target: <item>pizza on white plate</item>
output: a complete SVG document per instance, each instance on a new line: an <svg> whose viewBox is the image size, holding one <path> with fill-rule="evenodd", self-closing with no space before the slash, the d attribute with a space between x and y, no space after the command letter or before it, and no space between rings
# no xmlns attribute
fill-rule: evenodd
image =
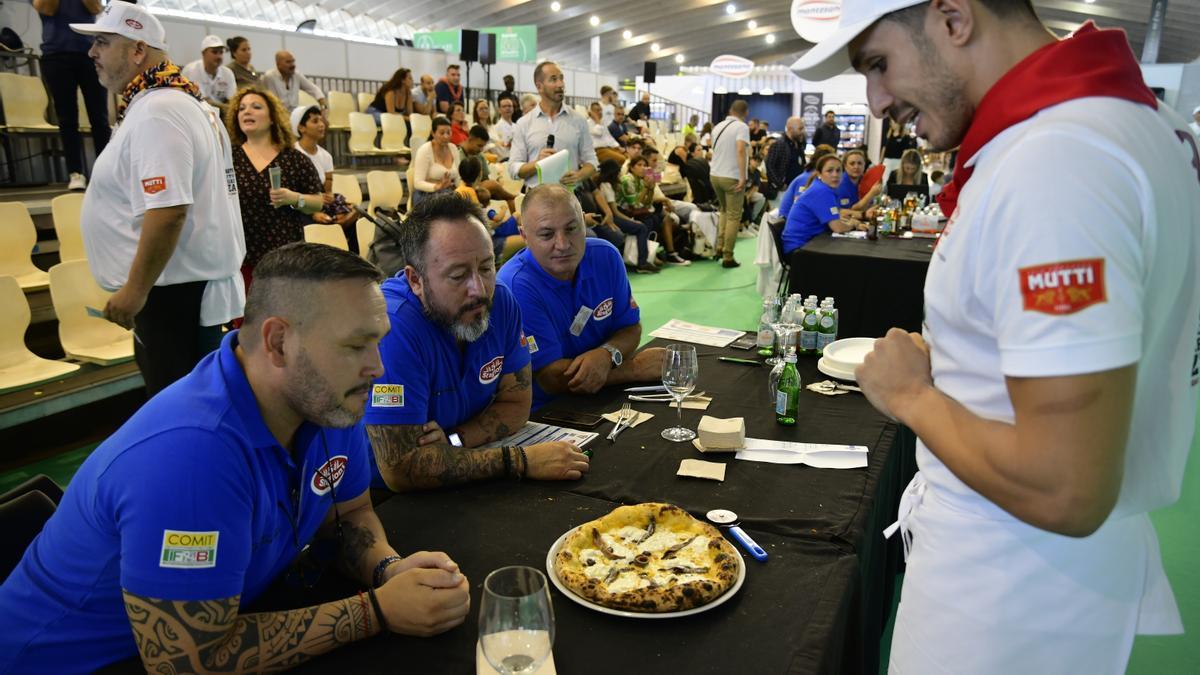
<svg viewBox="0 0 1200 675"><path fill-rule="evenodd" d="M607 515L578 527L567 535L554 558L554 571L563 585L578 595L604 607L646 613L682 611L712 602L730 589L738 578L739 555L714 526L696 519L679 507L661 503L644 503L619 507Z"/></svg>

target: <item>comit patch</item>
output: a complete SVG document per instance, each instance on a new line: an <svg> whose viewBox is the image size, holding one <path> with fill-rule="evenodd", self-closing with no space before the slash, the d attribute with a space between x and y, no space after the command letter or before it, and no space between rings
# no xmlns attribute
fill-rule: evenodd
<svg viewBox="0 0 1200 675"><path fill-rule="evenodd" d="M377 384L372 387L371 403L372 407L379 408L389 408L404 407L404 385L386 384Z"/></svg>
<svg viewBox="0 0 1200 675"><path fill-rule="evenodd" d="M166 568L177 568L194 569L215 567L219 531L203 532L164 530L162 549L159 566Z"/></svg>

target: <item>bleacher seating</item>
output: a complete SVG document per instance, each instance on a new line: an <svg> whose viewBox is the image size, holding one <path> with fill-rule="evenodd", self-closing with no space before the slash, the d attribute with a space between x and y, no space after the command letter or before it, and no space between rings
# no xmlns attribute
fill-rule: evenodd
<svg viewBox="0 0 1200 675"><path fill-rule="evenodd" d="M37 242L36 229L25 204L21 202L0 202L0 275L15 277L16 282L23 291L32 291L44 289L48 286L49 280L47 273L37 268L32 262L31 255Z"/></svg>
<svg viewBox="0 0 1200 675"><path fill-rule="evenodd" d="M50 269L50 293L59 322L58 331L60 342L66 355L73 359L105 366L117 364L134 358L133 332L105 319L89 314L88 309L103 310L111 294L96 284L86 260L73 260L56 265Z"/></svg>
<svg viewBox="0 0 1200 675"><path fill-rule="evenodd" d="M336 194L342 194L349 205L359 205L363 203L363 196L360 183L357 175L351 174L341 174L335 173L333 176L332 191Z"/></svg>
<svg viewBox="0 0 1200 675"><path fill-rule="evenodd" d="M298 93L298 101L299 107L305 107L318 106L319 102L306 92L301 89Z"/></svg>
<svg viewBox="0 0 1200 675"><path fill-rule="evenodd" d="M367 185L370 198L370 207L369 211L373 216L377 208L384 207L394 209L398 209L404 198L405 194L404 186L401 182L399 174L395 171L377 170L368 172L367 177Z"/></svg>
<svg viewBox="0 0 1200 675"><path fill-rule="evenodd" d="M63 262L75 260L82 260L86 258L81 231L81 211L84 195L77 192L60 195L51 200L51 210L54 227L59 244L59 259Z"/></svg>
<svg viewBox="0 0 1200 675"><path fill-rule="evenodd" d="M349 120L349 113L358 111L353 97L349 94L344 92L331 91L327 94L329 107L328 116L328 129L340 131L348 130L350 125Z"/></svg>
<svg viewBox="0 0 1200 675"><path fill-rule="evenodd" d="M374 119L371 115L363 113L349 113L350 127L350 134L348 143L349 153L353 158L362 157L396 156L402 153L392 150L385 150L375 146L375 138L379 131Z"/></svg>
<svg viewBox="0 0 1200 675"><path fill-rule="evenodd" d="M381 118L381 124L382 134L380 144L382 150L395 152L406 155L411 152L407 144L408 138L408 128L403 115L394 113L382 113Z"/></svg>
<svg viewBox="0 0 1200 675"><path fill-rule="evenodd" d="M409 146L414 157L417 151L422 144L428 141L432 128L432 116L417 113L410 115L411 133L409 140Z"/></svg>
<svg viewBox="0 0 1200 675"><path fill-rule="evenodd" d="M375 236L375 225L369 220L365 218L359 218L356 223L356 236L359 252L362 257L366 259Z"/></svg>
<svg viewBox="0 0 1200 675"><path fill-rule="evenodd" d="M349 250L347 239L341 226L329 224L309 224L304 227L305 242L329 245L344 250Z"/></svg>
<svg viewBox="0 0 1200 675"><path fill-rule="evenodd" d="M372 103L374 99L374 95L366 92L361 92L357 94L358 112L366 113L368 108Z"/></svg>
<svg viewBox="0 0 1200 675"><path fill-rule="evenodd" d="M9 133L22 134L57 134L58 127L46 121L45 115L49 102L49 98L43 83L39 78L11 73L0 73L0 104L3 108L5 121L4 130Z"/></svg>
<svg viewBox="0 0 1200 675"><path fill-rule="evenodd" d="M0 316L5 317L0 323L0 393L6 392L57 379L72 374L80 369L78 365L39 357L29 350L24 343L24 336L30 322L30 311L25 294L13 276L0 276Z"/></svg>

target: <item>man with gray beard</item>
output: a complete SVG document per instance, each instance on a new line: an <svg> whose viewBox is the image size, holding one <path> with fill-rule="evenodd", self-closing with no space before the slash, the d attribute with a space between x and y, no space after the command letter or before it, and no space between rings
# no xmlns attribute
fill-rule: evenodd
<svg viewBox="0 0 1200 675"><path fill-rule="evenodd" d="M400 228L400 245L407 264L403 270L382 285L392 329L380 344L385 374L374 383L364 419L375 457L374 487L402 491L433 488L492 478L578 480L588 469L588 457L571 443L553 442L524 447L491 445L521 428L528 420L532 398L529 348L521 328L521 313L510 290L496 284L496 269L491 239L480 207L455 195L438 195L418 204Z"/></svg>

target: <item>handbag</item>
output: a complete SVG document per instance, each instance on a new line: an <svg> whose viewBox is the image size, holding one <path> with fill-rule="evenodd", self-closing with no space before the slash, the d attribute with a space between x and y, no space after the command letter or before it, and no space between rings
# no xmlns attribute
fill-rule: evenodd
<svg viewBox="0 0 1200 675"><path fill-rule="evenodd" d="M623 247L623 259L628 266L636 267L638 263L638 258L637 237L633 235L626 235ZM647 244L648 253L647 260L652 261L656 258L659 247L659 244L656 239L657 233L652 232Z"/></svg>

